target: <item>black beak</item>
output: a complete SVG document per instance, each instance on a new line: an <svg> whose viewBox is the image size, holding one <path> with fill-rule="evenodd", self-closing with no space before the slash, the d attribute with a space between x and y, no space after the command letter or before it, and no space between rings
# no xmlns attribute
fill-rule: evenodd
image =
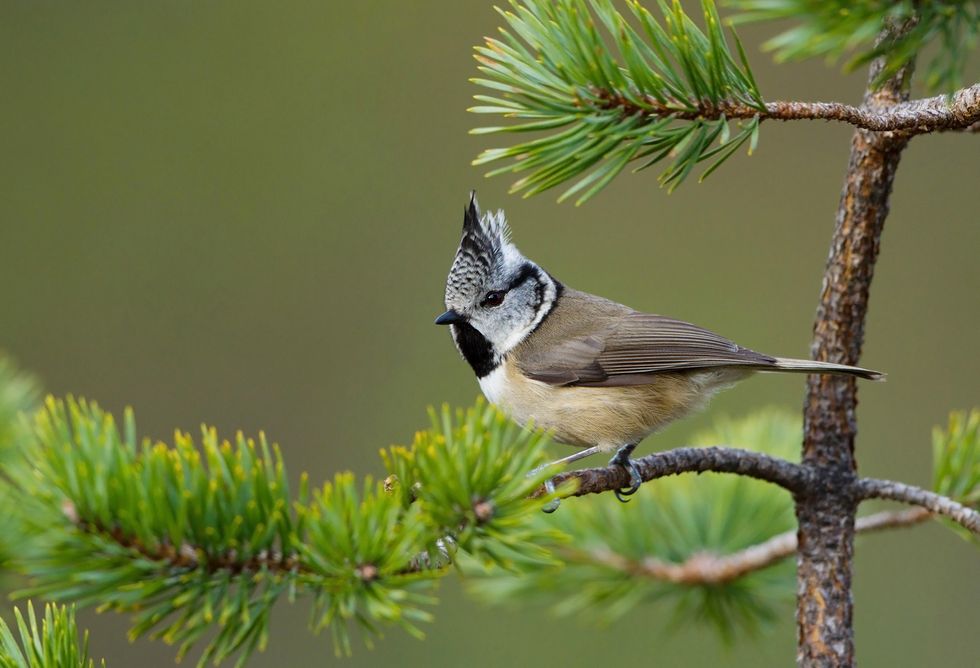
<svg viewBox="0 0 980 668"><path fill-rule="evenodd" d="M435 320L435 324L440 325L448 325L462 322L465 318L454 310L449 310L442 314Z"/></svg>

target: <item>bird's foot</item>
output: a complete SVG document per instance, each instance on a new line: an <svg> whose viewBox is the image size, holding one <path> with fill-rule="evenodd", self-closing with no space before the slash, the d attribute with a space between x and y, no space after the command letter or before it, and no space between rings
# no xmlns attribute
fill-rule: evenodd
<svg viewBox="0 0 980 668"><path fill-rule="evenodd" d="M630 479L630 487L622 489L615 490L615 496L621 502L625 503L629 501L629 497L636 493L640 487L643 481L639 469L634 460L630 458L630 455L635 448L637 444L627 444L619 449L609 462L610 466L617 465L623 468L629 473Z"/></svg>

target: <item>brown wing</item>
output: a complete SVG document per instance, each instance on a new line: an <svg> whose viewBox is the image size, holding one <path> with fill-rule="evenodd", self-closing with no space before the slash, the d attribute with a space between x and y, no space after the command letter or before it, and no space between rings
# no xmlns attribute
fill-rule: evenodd
<svg viewBox="0 0 980 668"><path fill-rule="evenodd" d="M531 378L554 385L608 386L644 384L652 381L655 374L673 371L737 366L766 367L776 364L773 358L742 347L714 333L689 323L653 314L632 312L608 319L606 327L590 335L574 337L546 346L547 353L527 355L517 362L524 374Z"/></svg>

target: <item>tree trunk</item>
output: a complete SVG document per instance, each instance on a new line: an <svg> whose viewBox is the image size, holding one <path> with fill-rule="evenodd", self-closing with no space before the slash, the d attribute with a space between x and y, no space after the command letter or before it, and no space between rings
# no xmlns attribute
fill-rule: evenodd
<svg viewBox="0 0 980 668"><path fill-rule="evenodd" d="M815 375L808 377L802 462L814 469L816 482L811 490L795 499L798 523L797 614L798 638L797 664L805 668L854 666L851 584L855 517L858 500L855 487L857 476L855 455L857 389L854 377ZM813 359L857 365L861 352L870 286L895 172L909 136L901 133L857 130L852 139L850 157L818 307L811 351ZM876 91L869 85L863 106L879 109L907 100L911 62ZM885 29L880 39L888 39L912 25ZM884 64L879 60L872 63L870 77L873 81Z"/></svg>

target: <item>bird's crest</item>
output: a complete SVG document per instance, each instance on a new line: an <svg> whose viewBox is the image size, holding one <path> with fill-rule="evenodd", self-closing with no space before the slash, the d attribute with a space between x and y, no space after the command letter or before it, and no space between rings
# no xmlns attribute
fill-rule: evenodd
<svg viewBox="0 0 980 668"><path fill-rule="evenodd" d="M503 211L481 213L473 190L465 210L461 241L447 280L446 291L446 304L471 298L488 284L494 275L504 272L512 262L521 256L510 240L510 231Z"/></svg>

